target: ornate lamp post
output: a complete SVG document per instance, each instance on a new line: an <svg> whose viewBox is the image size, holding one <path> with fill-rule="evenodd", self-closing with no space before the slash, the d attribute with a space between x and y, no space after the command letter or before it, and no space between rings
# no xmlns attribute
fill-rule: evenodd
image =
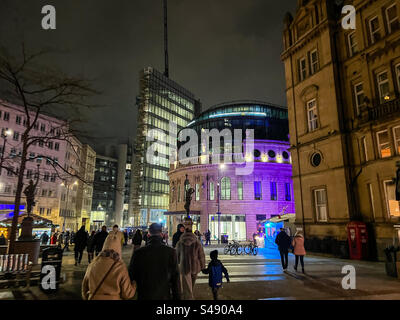
<svg viewBox="0 0 400 320"><path fill-rule="evenodd" d="M186 211L186 219L190 219L190 208L192 197L192 196L195 191L193 188L189 188L190 186L189 179L188 181L188 176L186 173L186 178L184 183L185 191L185 205L184 207Z"/></svg>

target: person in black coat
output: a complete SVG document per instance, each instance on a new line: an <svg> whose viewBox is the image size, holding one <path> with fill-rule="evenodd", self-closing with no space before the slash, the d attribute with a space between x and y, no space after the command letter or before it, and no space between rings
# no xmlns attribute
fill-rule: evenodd
<svg viewBox="0 0 400 320"><path fill-rule="evenodd" d="M140 248L143 238L142 233L140 229L137 229L133 238L132 242L134 247L134 251Z"/></svg>
<svg viewBox="0 0 400 320"><path fill-rule="evenodd" d="M135 280L137 284L138 300L181 300L181 288L177 257L175 249L169 247L164 244L161 237L162 227L160 224L152 224L149 229L150 237L147 246L135 250L132 256L128 270L131 280Z"/></svg>
<svg viewBox="0 0 400 320"><path fill-rule="evenodd" d="M43 245L47 245L49 238L49 237L46 231L41 235L40 240L41 240L41 244Z"/></svg>
<svg viewBox="0 0 400 320"><path fill-rule="evenodd" d="M94 253L95 249L94 244L94 237L96 233L95 231L92 231L91 234L88 239L87 244L88 259L88 263L90 264L94 257Z"/></svg>
<svg viewBox="0 0 400 320"><path fill-rule="evenodd" d="M8 244L7 243L6 239L3 234L1 234L0 237L0 245L4 246L4 245Z"/></svg>
<svg viewBox="0 0 400 320"><path fill-rule="evenodd" d="M96 256L101 252L105 241L108 235L107 228L106 226L103 226L100 232L97 233L94 237L94 242L95 252Z"/></svg>
<svg viewBox="0 0 400 320"><path fill-rule="evenodd" d="M76 265L81 263L82 258L84 249L86 248L88 240L88 235L86 231L85 230L85 226L82 226L79 231L75 234L74 242L75 242L74 250L75 254L75 267Z"/></svg>
<svg viewBox="0 0 400 320"><path fill-rule="evenodd" d="M281 260L282 266L284 271L286 271L288 267L288 257L289 249L291 245L291 239L284 230L285 229L281 228L279 233L276 238L275 242L278 246L281 258Z"/></svg>
<svg viewBox="0 0 400 320"><path fill-rule="evenodd" d="M172 247L175 248L176 248L176 245L180 239L181 235L185 232L185 228L183 224L179 224L177 227L177 231L173 236Z"/></svg>

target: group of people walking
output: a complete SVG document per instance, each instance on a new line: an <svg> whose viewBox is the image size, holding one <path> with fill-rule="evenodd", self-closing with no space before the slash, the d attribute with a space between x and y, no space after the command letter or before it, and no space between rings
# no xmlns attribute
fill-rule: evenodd
<svg viewBox="0 0 400 320"><path fill-rule="evenodd" d="M295 256L295 261L294 270L297 272L299 260L302 267L302 272L305 273L304 264L304 256L306 255L306 251L304 245L304 239L303 235L298 231L293 238L293 239L287 234L283 228L281 228L279 233L276 237L275 243L278 245L279 252L280 252L282 267L285 272L288 268L288 256L290 248Z"/></svg>
<svg viewBox="0 0 400 320"><path fill-rule="evenodd" d="M192 231L193 223L191 219L185 219L184 223L178 226L178 230L173 237L172 247L167 246L165 237L160 224L152 224L145 236L139 230L132 236L133 252L128 268L121 259L121 252L124 237L122 233L115 230L107 235L101 251L88 266L82 285L82 297L86 300L122 300L135 298L139 300L193 300L195 283L200 272L209 275L209 283L214 299L218 299L218 290L222 285L222 274L229 281L228 271L218 259L218 251L211 252L211 261L207 268L205 264L205 256L202 244L198 236ZM140 247L143 240L147 243L144 247Z"/></svg>

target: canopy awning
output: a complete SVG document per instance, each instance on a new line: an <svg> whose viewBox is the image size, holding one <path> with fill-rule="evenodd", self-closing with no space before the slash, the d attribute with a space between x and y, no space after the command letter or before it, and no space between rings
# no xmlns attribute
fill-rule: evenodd
<svg viewBox="0 0 400 320"><path fill-rule="evenodd" d="M164 215L169 216L180 215L178 216L186 215L186 211L167 211L169 212L165 212ZM201 212L199 211L192 211L191 210L190 215L201 215Z"/></svg>
<svg viewBox="0 0 400 320"><path fill-rule="evenodd" d="M266 220L262 221L262 223L273 222L273 223L277 223L285 221L294 222L295 220L295 214L284 214L286 215L276 216Z"/></svg>
<svg viewBox="0 0 400 320"><path fill-rule="evenodd" d="M48 225L52 225L52 220L47 219L41 216L34 214L30 214L30 217L32 217L34 222L34 224ZM13 216L13 212L10 213L0 214L0 223L4 225L11 225L12 223ZM23 219L27 217L27 213L24 212L19 214L18 219L18 224L21 224Z"/></svg>

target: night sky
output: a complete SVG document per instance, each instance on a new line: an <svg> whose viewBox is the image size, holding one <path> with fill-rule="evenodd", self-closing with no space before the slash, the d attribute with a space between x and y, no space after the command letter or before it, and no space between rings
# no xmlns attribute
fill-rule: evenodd
<svg viewBox="0 0 400 320"><path fill-rule="evenodd" d="M0 45L15 53L24 41L28 50L35 51L45 48L56 49L61 52L52 55L42 62L69 74L82 76L93 80L93 86L103 93L96 97L96 102L106 106L88 115L87 131L98 138L88 142L101 152L103 143L125 142L127 136L133 136L136 128L135 98L138 93L138 77L140 69L151 66L164 71L163 44L163 19L162 0L45 0L0 0ZM202 102L204 110L213 105L221 102L242 99L257 99L286 106L284 72L281 61L283 18L287 11L295 12L297 0L274 1L270 0L169 0L169 36L170 78L192 91ZM41 28L41 8L47 4L55 5L57 12L57 30L46 31Z"/></svg>

